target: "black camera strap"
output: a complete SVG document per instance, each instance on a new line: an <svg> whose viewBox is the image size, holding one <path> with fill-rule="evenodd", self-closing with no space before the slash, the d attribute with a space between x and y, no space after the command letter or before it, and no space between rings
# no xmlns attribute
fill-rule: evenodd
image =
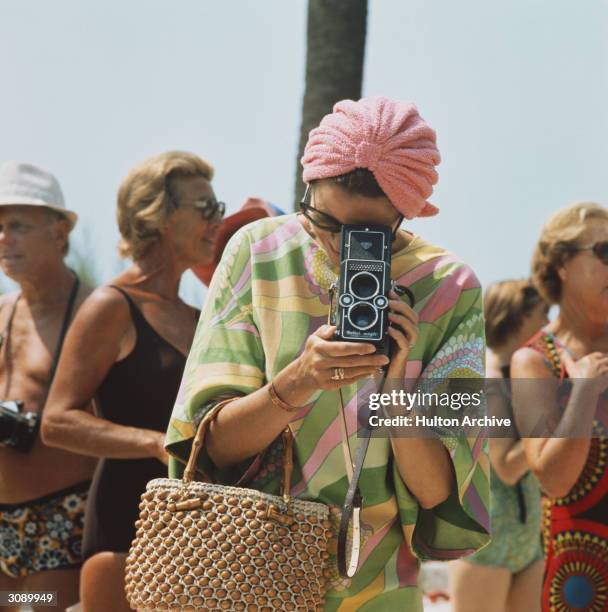
<svg viewBox="0 0 608 612"><path fill-rule="evenodd" d="M64 342L70 324L80 285L80 281L78 276L71 268L70 270L74 276L74 280L66 306L63 320L53 358L50 371L49 389L54 378ZM40 430L41 418L37 419L36 430ZM39 416L40 418L47 402L40 408Z"/></svg>
<svg viewBox="0 0 608 612"><path fill-rule="evenodd" d="M49 387L53 380L64 342L70 323L80 287L80 281L78 276L72 269L71 271L74 276L74 281L70 293L64 314L62 325L55 350L50 371L50 378Z"/></svg>
<svg viewBox="0 0 608 612"><path fill-rule="evenodd" d="M360 516L363 500L359 487L359 482L372 433L374 428L369 423L369 409L366 416L365 426L352 464L352 472L342 509L338 536L337 553L338 571L343 578L351 578L357 572L360 549ZM350 455L350 449L345 425L341 428L342 436L342 443L348 448L348 452L345 451L345 461ZM352 520L351 554L347 564L346 554L349 528ZM343 422L345 418L345 408L341 390L339 389L342 416ZM385 369L378 389L383 388L386 378L386 371Z"/></svg>
<svg viewBox="0 0 608 612"><path fill-rule="evenodd" d="M80 286L80 280L76 273L70 269L74 277L74 279L64 314L62 324L55 349L50 370L49 388L53 380L56 370L63 345L72 316L78 293ZM9 315L5 328L0 335L0 348L4 342L8 338L18 303L21 298L21 293L19 293L13 303Z"/></svg>
<svg viewBox="0 0 608 612"><path fill-rule="evenodd" d="M4 343L4 341L7 337L11 327L12 323L17 307L17 305L21 297L21 292L16 297L13 303L8 317L7 322L3 330L0 334L0 348Z"/></svg>

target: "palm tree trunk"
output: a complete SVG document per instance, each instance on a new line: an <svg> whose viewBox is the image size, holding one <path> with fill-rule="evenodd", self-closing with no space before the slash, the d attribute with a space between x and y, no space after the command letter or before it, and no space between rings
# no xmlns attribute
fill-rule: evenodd
<svg viewBox="0 0 608 612"><path fill-rule="evenodd" d="M359 99L361 95L367 19L367 0L309 0L308 7L306 77L299 145L296 165L295 198L294 208L297 209L304 192L304 185L301 178L300 160L311 129L317 126L323 116L331 111L333 104L342 99Z"/></svg>

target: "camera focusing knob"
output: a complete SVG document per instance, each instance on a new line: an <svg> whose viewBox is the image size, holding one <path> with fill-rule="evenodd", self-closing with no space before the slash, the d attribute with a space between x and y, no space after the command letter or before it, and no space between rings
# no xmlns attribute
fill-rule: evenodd
<svg viewBox="0 0 608 612"><path fill-rule="evenodd" d="M379 309L384 309L388 307L388 299L383 295L378 295L374 298L373 302L375 307Z"/></svg>
<svg viewBox="0 0 608 612"><path fill-rule="evenodd" d="M348 307L352 305L354 301L354 299L352 295L348 294L342 294L339 299L339 302L340 306L344 307Z"/></svg>

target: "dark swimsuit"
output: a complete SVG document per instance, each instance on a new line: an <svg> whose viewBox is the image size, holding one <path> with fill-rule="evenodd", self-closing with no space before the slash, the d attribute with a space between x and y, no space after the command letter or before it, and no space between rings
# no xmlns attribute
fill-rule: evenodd
<svg viewBox="0 0 608 612"><path fill-rule="evenodd" d="M137 336L135 347L128 356L113 365L98 390L96 398L97 410L100 417L118 424L164 432L167 428L185 364L186 357L153 329L125 290L112 286L126 297ZM138 517L140 497L150 479L167 477L167 467L156 458L139 459L101 459L97 467L90 491L85 523L83 554L85 559L98 552L105 551L127 553L135 533L134 524Z"/></svg>

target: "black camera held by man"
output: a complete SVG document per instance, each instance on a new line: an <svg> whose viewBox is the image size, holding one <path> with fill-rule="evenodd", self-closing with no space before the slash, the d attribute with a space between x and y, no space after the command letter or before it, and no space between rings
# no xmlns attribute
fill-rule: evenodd
<svg viewBox="0 0 608 612"><path fill-rule="evenodd" d="M14 401L4 401L0 400L0 445L2 445L13 448L18 451L26 453L30 451L36 439L39 426L39 415L36 413L23 411L24 402L18 400Z"/></svg>
<svg viewBox="0 0 608 612"><path fill-rule="evenodd" d="M388 293L392 287L390 274L392 243L392 233L389 227L378 225L343 225L341 237L341 261L337 292L335 320L337 339L370 343L376 345L378 353L389 354L388 317Z"/></svg>

